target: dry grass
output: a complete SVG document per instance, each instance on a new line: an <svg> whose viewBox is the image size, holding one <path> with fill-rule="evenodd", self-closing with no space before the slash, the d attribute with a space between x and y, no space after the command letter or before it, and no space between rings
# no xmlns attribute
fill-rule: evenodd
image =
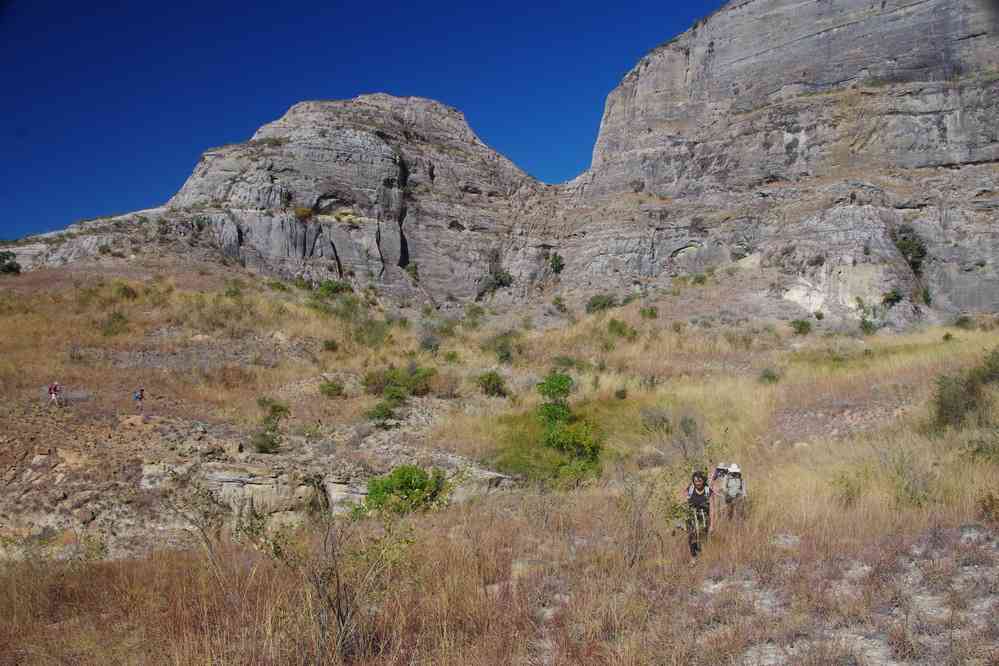
<svg viewBox="0 0 999 666"><path fill-rule="evenodd" d="M494 321L479 328L459 326L435 354L419 351L420 326L391 328L392 342L373 348L353 342L350 323L317 313L298 292L271 292L245 277L239 298L227 297L220 281L204 296L169 284L133 285L138 297L121 299L110 282L81 298L82 288L5 295L0 301L0 320L11 334L0 341L0 376L6 397L29 399L56 374L66 383L124 391L150 372L72 360L73 347L113 352L248 348L247 354L280 351L273 361L156 373L158 390L186 409L245 424L257 418L256 397L266 395L291 401L297 420L353 421L375 398L358 394L334 402L318 398L318 378L325 373L352 374L412 360L440 369L432 389L439 395L464 396L426 438L436 446L492 461L516 444L540 456L533 430L534 382L555 364L569 365L577 385L572 410L600 425L605 436L604 475L571 491L526 487L403 520L392 528L391 563L364 584L351 651L329 655L328 663L496 664L500 663L679 664L702 660L707 649L720 664L741 659L751 650L766 645L799 664L854 663L864 648L852 636L871 636L896 657L988 663L996 654L995 626L978 625L971 611L999 591L985 581L949 607L965 632L949 642L932 642L933 623L913 621L916 593L957 596L953 573L973 565L995 573L996 558L983 547L958 543L955 527L977 520L983 492L996 488L996 460L969 459L969 443L996 436L993 427L936 432L926 427L932 378L970 365L999 341L996 331L963 331L946 343L940 330L859 340L813 336L805 341L763 328L674 329L671 319L643 320L637 303L552 331L526 331L513 342L513 362L500 364L488 341L505 329ZM263 550L222 540L222 587L209 559L194 553L162 553L139 561L58 563L39 560L0 564L0 645L0 663L293 663L317 661L317 596L303 581L303 568L289 568ZM695 566L689 564L684 534L674 532L669 508L695 460L680 460L675 450L648 464L650 445L669 448L668 436L655 441L642 422L646 410L691 416L712 460L737 460L747 472L752 509L745 523L722 524ZM364 534L343 573L349 578L386 537L383 527L372 520L355 527ZM485 398L473 385L475 375L497 365L513 391L510 398ZM304 573L320 571L330 563L315 554L316 532L292 534L290 545L310 554ZM127 315L131 333L107 338L92 323L115 308ZM861 417L855 428L825 432L847 407ZM802 446L773 433L791 414ZM608 331L611 316L637 330L634 341ZM782 370L776 385L758 380L763 366ZM902 575L908 565L919 569L919 590ZM324 353L320 342L333 337L340 350ZM980 631L988 639L972 645L969 632ZM458 351L458 362L444 362L447 351Z"/></svg>

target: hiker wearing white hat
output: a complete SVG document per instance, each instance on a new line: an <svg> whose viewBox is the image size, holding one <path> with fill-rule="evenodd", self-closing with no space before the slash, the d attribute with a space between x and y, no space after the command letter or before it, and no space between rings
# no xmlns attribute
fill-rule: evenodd
<svg viewBox="0 0 999 666"><path fill-rule="evenodd" d="M739 465L733 463L728 466L727 474L722 481L722 490L721 495L724 499L726 510L726 516L730 520L736 517L742 518L744 514L747 495L747 487Z"/></svg>

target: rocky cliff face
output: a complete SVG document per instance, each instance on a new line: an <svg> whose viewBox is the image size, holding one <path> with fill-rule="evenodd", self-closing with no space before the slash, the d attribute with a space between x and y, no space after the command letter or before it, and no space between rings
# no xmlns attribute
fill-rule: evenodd
<svg viewBox="0 0 999 666"><path fill-rule="evenodd" d="M479 140L457 111L430 100L369 95L346 101L301 103L243 144L208 150L179 193L151 217L172 229L206 229L224 254L263 270L321 280L330 277L377 285L396 296L436 301L482 297L511 275L510 297L523 297L539 290L628 288L732 263L774 274L772 295L812 312L904 322L933 311L999 310L999 8L990 0L844 0L805 3L789 0L736 0L643 58L608 97L591 169L570 183L552 187L535 181ZM37 262L86 254L76 246L73 251L33 248ZM565 271L555 276L548 259L554 251L565 257Z"/></svg>

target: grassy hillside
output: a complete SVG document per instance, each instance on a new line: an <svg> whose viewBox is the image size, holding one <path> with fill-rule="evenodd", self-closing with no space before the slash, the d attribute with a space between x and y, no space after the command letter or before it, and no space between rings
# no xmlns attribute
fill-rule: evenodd
<svg viewBox="0 0 999 666"><path fill-rule="evenodd" d="M261 425L263 397L288 406L281 430L319 442L333 425L367 421L427 448L462 454L516 478L511 489L406 513L374 512L355 520L316 513L304 527L265 530L251 515L236 526L205 522L199 549L166 550L128 560L50 559L42 548L0 566L0 663L430 663L679 664L711 659L721 663L996 663L999 658L999 408L999 330L992 318L907 333L866 336L813 321L806 335L786 322L693 315L679 304L709 298L741 278L729 274L597 308L557 304L542 318L469 305L440 311L398 310L372 293L353 294L332 283L318 290L204 266L163 266L151 273L67 270L34 273L0 282L0 375L7 465L31 447L130 412L130 390L145 385L151 414L227 423L250 437ZM679 495L692 469L720 460L740 462L749 484L751 506L744 521L720 522L702 557L691 565L684 534L675 530ZM566 419L546 426L538 384L554 374L570 378ZM45 385L57 378L81 398L47 420L40 417Z"/></svg>

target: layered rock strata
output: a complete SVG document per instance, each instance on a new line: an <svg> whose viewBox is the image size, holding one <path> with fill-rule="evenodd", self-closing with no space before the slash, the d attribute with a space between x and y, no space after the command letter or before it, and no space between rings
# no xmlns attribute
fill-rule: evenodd
<svg viewBox="0 0 999 666"><path fill-rule="evenodd" d="M643 57L608 97L590 171L558 187L539 183L479 140L458 111L426 99L368 95L345 101L300 103L245 143L208 150L176 197L146 216L175 234L207 233L224 255L264 271L316 280L334 278L378 286L394 296L437 302L482 298L499 289L518 299L541 290L629 288L733 263L774 273L773 296L836 316L875 316L904 323L929 312L999 311L999 10L991 0L844 0L804 3L797 0L738 0ZM35 264L71 259L95 251L76 238L67 249L59 243L21 247L20 257ZM557 275L549 258L557 251L566 267Z"/></svg>

